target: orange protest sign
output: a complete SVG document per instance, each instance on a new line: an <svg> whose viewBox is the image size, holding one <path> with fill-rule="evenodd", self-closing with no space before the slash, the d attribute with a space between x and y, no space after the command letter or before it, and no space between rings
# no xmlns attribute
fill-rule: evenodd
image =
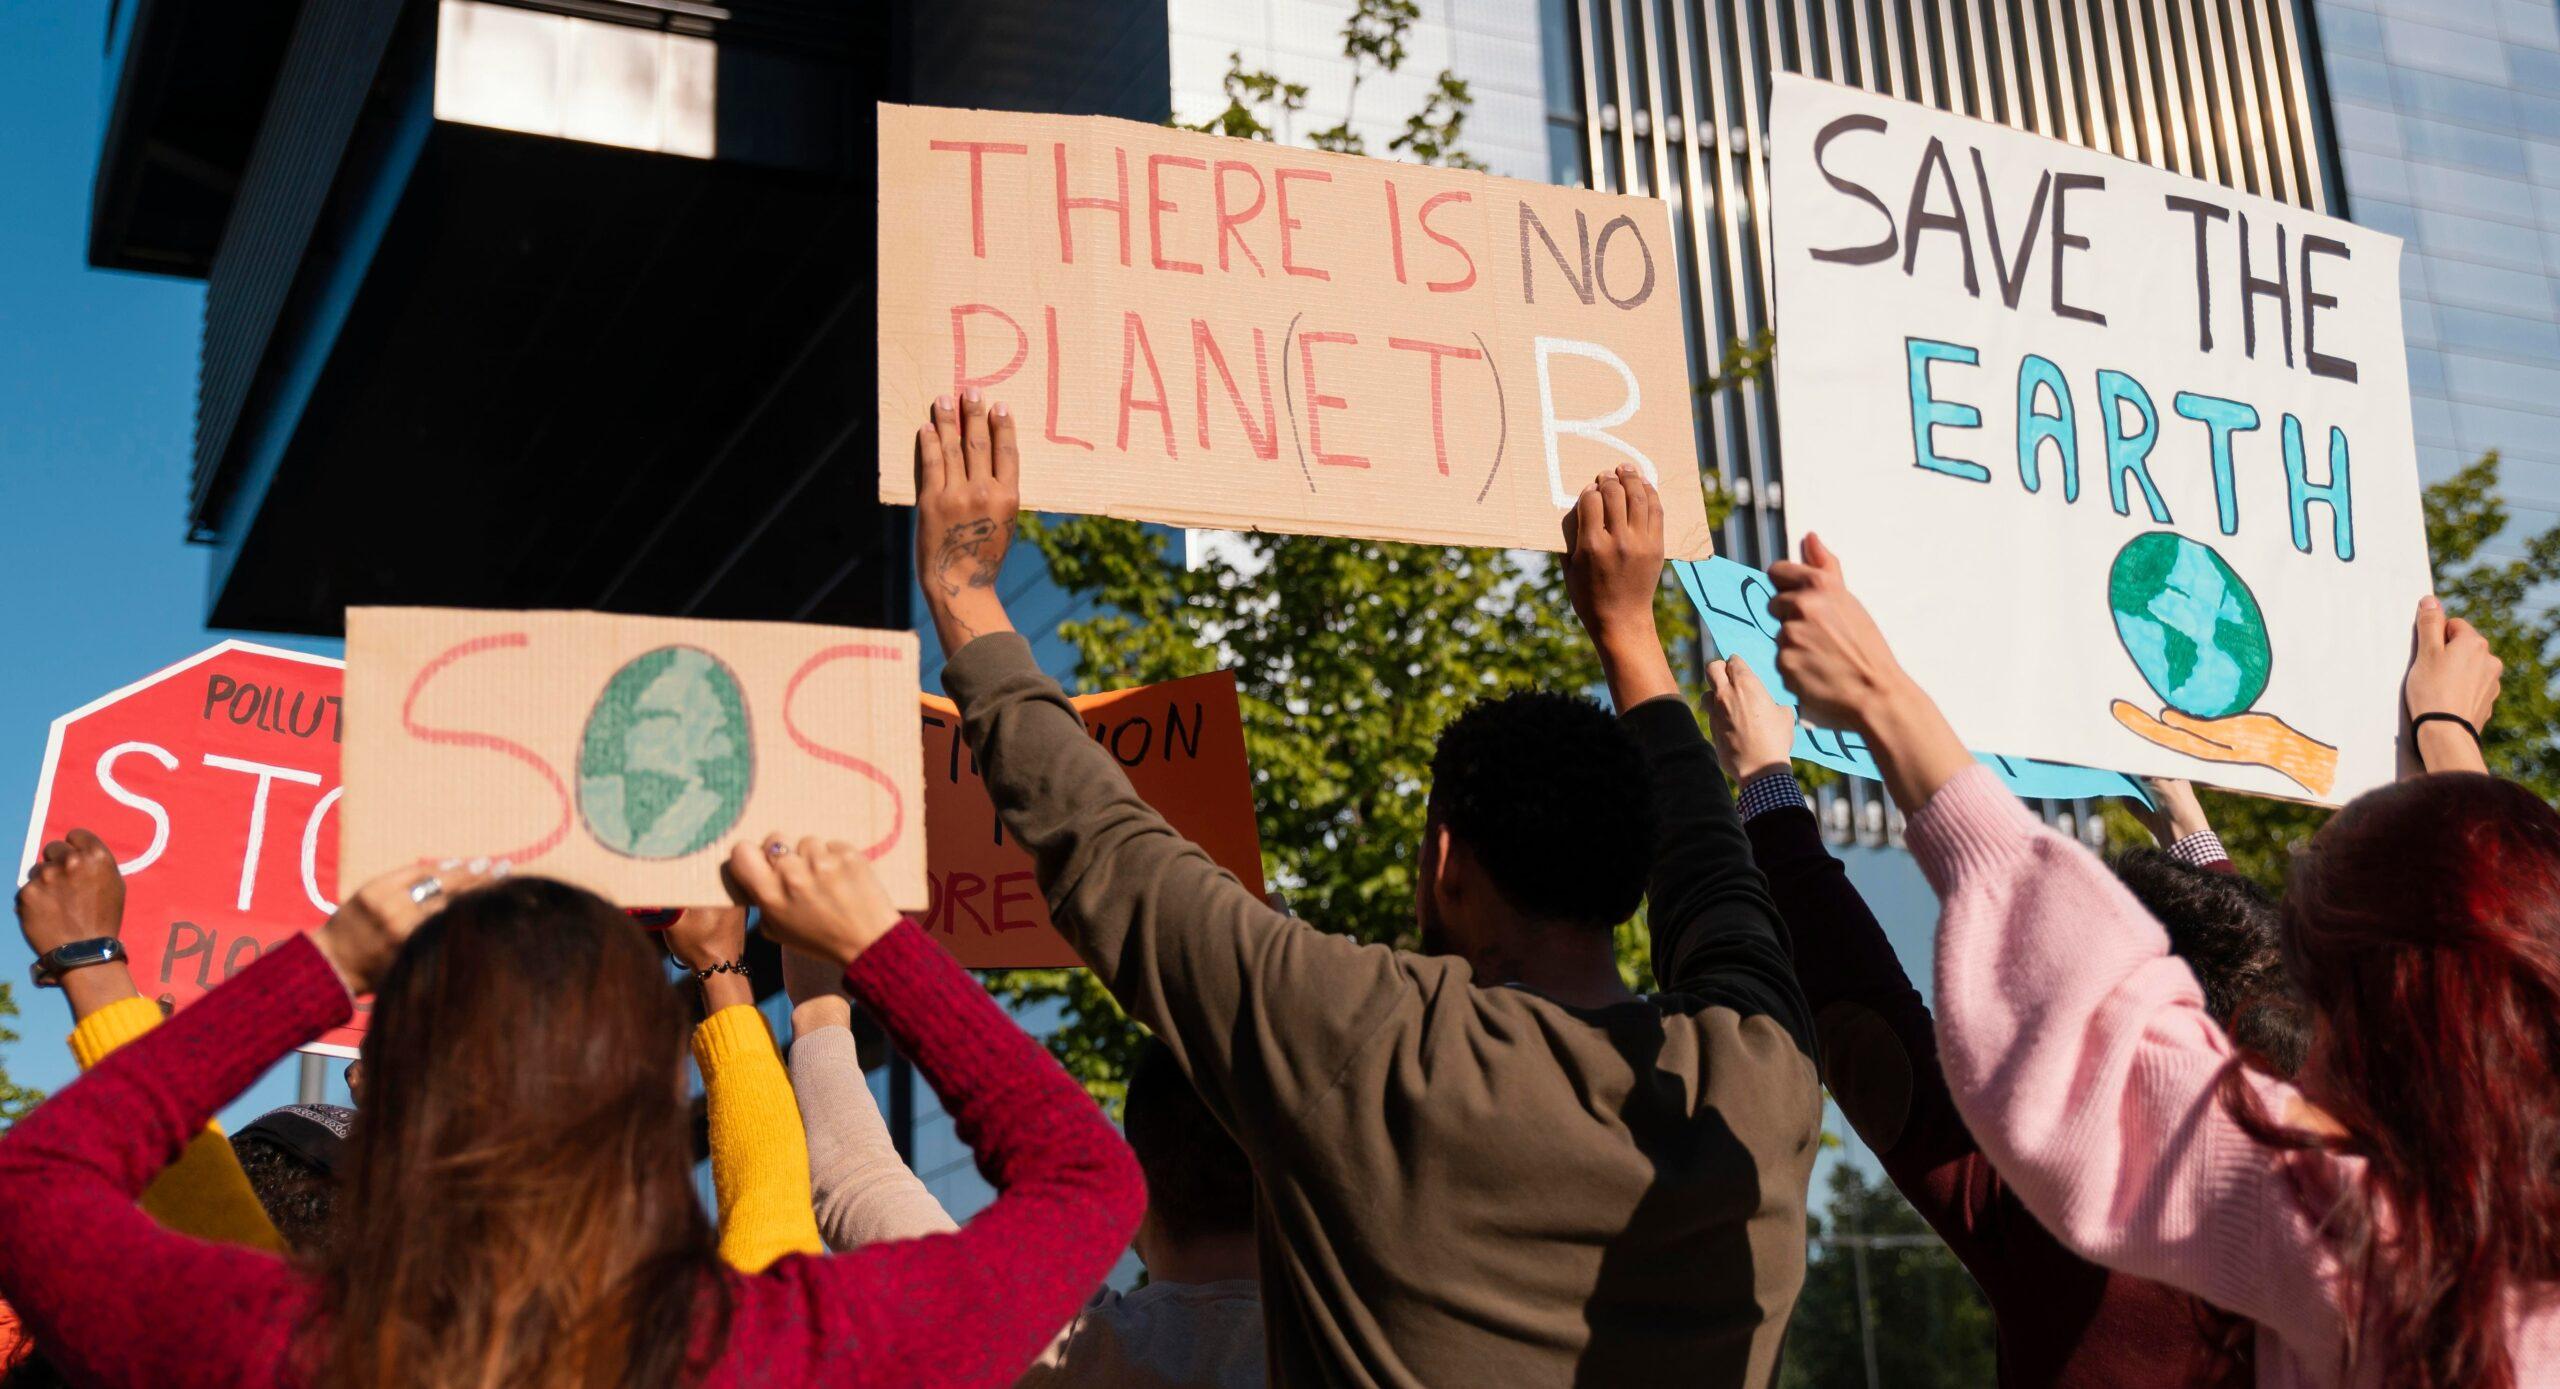
<svg viewBox="0 0 2560 1389"><path fill-rule="evenodd" d="M1081 962L1052 925L1028 854L1005 834L972 755L959 737L959 713L950 700L923 694L921 701L926 788L927 866L931 905L916 919L964 965L976 968L1076 966ZM1258 896L1264 891L1258 832L1234 676L1223 672L1073 699L1092 737L1121 764L1138 793L1172 825Z"/></svg>
<svg viewBox="0 0 2560 1389"><path fill-rule="evenodd" d="M1672 222L1663 202L1103 119L882 105L879 109L878 291L880 500L912 503L914 434L934 396L981 387L1018 417L1025 506L1199 526L1557 551L1561 513L1598 472L1632 463L1662 484L1669 554L1698 559L1710 554Z"/></svg>
<svg viewBox="0 0 2560 1389"><path fill-rule="evenodd" d="M774 832L846 841L870 856L893 902L908 909L925 904L919 744L905 720L919 676L915 634L793 624L637 617L597 613L353 607L348 612L339 882L350 885L423 857L507 856L518 870L572 881L628 906L726 905L721 869L734 840Z"/></svg>

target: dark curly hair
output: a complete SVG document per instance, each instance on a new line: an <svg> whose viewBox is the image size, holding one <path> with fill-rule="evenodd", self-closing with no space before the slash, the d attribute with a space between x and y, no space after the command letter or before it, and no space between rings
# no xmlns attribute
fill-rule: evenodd
<svg viewBox="0 0 2560 1389"><path fill-rule="evenodd" d="M296 1253L315 1253L326 1243L333 1225L336 1187L334 1177L275 1143L245 1132L234 1139L233 1145L243 1171L277 1231Z"/></svg>
<svg viewBox="0 0 2560 1389"><path fill-rule="evenodd" d="M2134 850L2120 856L2112 864L2117 875L2168 932L2172 953L2187 963L2205 991L2207 1009L2242 1052L2276 1075L2291 1077L2299 1068L2308 1043L2309 1022L2283 963L2281 919L2274 898L2259 885L2239 875L2195 867L2155 850Z"/></svg>
<svg viewBox="0 0 2560 1389"><path fill-rule="evenodd" d="M1653 814L1639 749L1617 721L1588 699L1541 692L1526 692L1476 703L1442 731L1432 762L1429 818L1467 845L1511 906L1536 917L1605 930L1631 917L1644 895L1652 850Z"/></svg>
<svg viewBox="0 0 2560 1389"><path fill-rule="evenodd" d="M1175 1240L1253 1231L1255 1187L1248 1158L1228 1132L1209 1111L1165 1044L1151 1038L1144 1046L1128 1080L1123 1115L1123 1131L1147 1182L1149 1215Z"/></svg>

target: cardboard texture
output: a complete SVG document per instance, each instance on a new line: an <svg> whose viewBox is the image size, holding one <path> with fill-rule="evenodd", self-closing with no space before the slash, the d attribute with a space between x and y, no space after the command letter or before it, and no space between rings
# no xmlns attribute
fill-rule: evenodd
<svg viewBox="0 0 2560 1389"><path fill-rule="evenodd" d="M2394 778L2400 766L2400 692L2417 601L2430 591L2404 350L2397 238L2293 207L2023 132L1797 76L1779 77L1770 126L1780 431L1786 442L1786 517L1792 537L1819 532L1903 660L1973 748L2334 804Z"/></svg>
<svg viewBox="0 0 2560 1389"><path fill-rule="evenodd" d="M626 906L699 906L728 902L719 871L732 842L776 833L846 841L869 853L891 898L904 910L925 907L922 759L910 718L919 673L915 635L793 624L646 618L593 613L351 608L347 614L346 729L340 880L355 883L421 857L506 856L521 870L575 882Z"/></svg>
<svg viewBox="0 0 2560 1389"><path fill-rule="evenodd" d="M1109 120L885 105L879 107L878 299L880 499L913 502L913 439L933 397L980 387L1019 419L1025 506L1197 526L1559 551L1561 511L1597 473L1634 461L1663 483L1669 553L1699 559L1710 553L1671 218L1661 202Z"/></svg>
<svg viewBox="0 0 2560 1389"><path fill-rule="evenodd" d="M1265 890L1251 782L1234 676L1224 671L1072 700L1097 742L1114 754L1140 795L1172 825L1258 896ZM1027 852L1003 833L972 756L959 736L959 711L947 698L922 695L931 906L916 919L963 964L975 968L1080 966L1082 962L1053 928Z"/></svg>
<svg viewBox="0 0 2560 1389"><path fill-rule="evenodd" d="M333 659L228 640L90 702L52 723L21 862L20 882L45 843L77 827L97 833L117 858L127 888L122 940L140 993L183 1008L278 944L324 923L336 905L340 797L341 671ZM351 1058L361 1041L369 1000L360 1000L354 1020L303 1049Z"/></svg>

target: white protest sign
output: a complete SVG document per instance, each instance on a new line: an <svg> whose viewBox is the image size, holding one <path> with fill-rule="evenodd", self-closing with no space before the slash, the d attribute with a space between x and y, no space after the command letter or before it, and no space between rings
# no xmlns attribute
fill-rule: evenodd
<svg viewBox="0 0 2560 1389"><path fill-rule="evenodd" d="M1780 405L1790 532L1821 534L1913 674L1937 697L1969 746L2334 804L2394 777L2413 610L2430 585L2406 380L2396 238L2289 206L1995 125L1808 79L1780 76L1771 123Z"/></svg>

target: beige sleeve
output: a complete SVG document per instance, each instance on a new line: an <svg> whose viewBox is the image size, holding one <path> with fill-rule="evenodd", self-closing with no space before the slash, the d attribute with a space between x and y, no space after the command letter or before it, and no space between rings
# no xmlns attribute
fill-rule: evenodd
<svg viewBox="0 0 2560 1389"><path fill-rule="evenodd" d="M900 1158L868 1087L851 1030L838 1026L815 1029L794 1037L787 1064L808 1140L812 1201L819 1230L831 1248L842 1251L875 1243L950 1232L958 1228L931 1193Z"/></svg>

